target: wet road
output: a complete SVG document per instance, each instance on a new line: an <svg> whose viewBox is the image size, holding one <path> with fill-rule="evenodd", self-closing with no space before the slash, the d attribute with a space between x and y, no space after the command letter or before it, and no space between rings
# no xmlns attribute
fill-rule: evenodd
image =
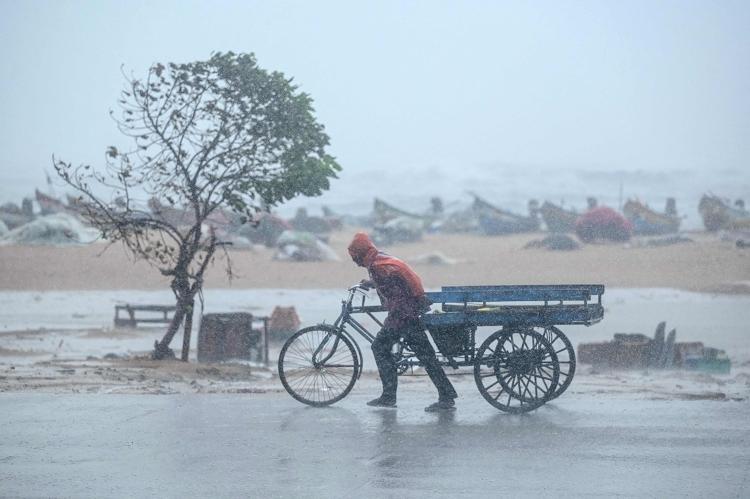
<svg viewBox="0 0 750 499"><path fill-rule="evenodd" d="M398 409L371 409L363 405L374 393L359 389L336 406L324 409L306 408L284 394L246 395L181 395L177 396L0 394L0 492L1 496L90 497L438 497L643 496L746 497L750 494L750 403L744 402L635 400L625 397L569 394L527 416L508 416L493 409L476 393L463 392L457 412L445 415L426 414L421 409L433 399L422 385L403 386Z"/></svg>

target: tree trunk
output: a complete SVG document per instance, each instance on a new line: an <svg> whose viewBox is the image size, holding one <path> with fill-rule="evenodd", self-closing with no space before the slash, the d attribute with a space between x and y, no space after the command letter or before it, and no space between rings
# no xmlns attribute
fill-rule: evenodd
<svg viewBox="0 0 750 499"><path fill-rule="evenodd" d="M169 347L169 345L183 321L187 308L183 301L178 299L174 316L164 336L161 341L156 341L155 344L152 356L155 360L159 360L170 357L174 357L173 353Z"/></svg>
<svg viewBox="0 0 750 499"><path fill-rule="evenodd" d="M189 303L186 308L184 324L183 336L183 340L181 360L186 362L188 361L190 345L191 334L193 317L194 307L194 299L191 299Z"/></svg>
<svg viewBox="0 0 750 499"><path fill-rule="evenodd" d="M189 247L181 246L180 251L179 262L174 271L174 277L171 287L177 298L177 306L174 318L161 342L155 344L154 358L163 358L167 356L174 357L173 352L168 348L170 344L184 318L184 332L181 359L187 362L189 355L189 350L192 325L195 295L201 290L203 274L215 250L216 241L212 228L211 231L210 244L205 257L199 267L195 276L189 276L188 268L195 255L201 234L199 224L195 230L194 239Z"/></svg>

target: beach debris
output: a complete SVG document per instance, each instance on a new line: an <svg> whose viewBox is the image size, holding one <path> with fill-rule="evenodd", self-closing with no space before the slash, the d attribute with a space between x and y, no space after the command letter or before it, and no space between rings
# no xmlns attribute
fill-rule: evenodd
<svg viewBox="0 0 750 499"><path fill-rule="evenodd" d="M583 214L577 221L575 230L577 235L582 242L589 243L599 241L612 241L621 242L628 241L631 237L633 228L631 223L623 216L613 209L606 206L597 206Z"/></svg>
<svg viewBox="0 0 750 499"><path fill-rule="evenodd" d="M285 261L300 261L304 262L317 261L339 261L340 259L336 253L331 248L312 233L299 231L287 230L280 235L277 241L277 250L274 256L274 259Z"/></svg>
<svg viewBox="0 0 750 499"><path fill-rule="evenodd" d="M634 239L630 246L637 247L660 247L678 244L695 242L692 239L681 234L676 234L672 235Z"/></svg>
<svg viewBox="0 0 750 499"><path fill-rule="evenodd" d="M21 226L14 228L0 238L0 244L9 245L51 245L56 246L89 244L99 239L99 231L84 225L74 216L64 213L57 213L52 215L41 216Z"/></svg>
<svg viewBox="0 0 750 499"><path fill-rule="evenodd" d="M719 234L720 240L723 241L732 243L738 248L742 249L750 247L750 230L722 230Z"/></svg>
<svg viewBox="0 0 750 499"><path fill-rule="evenodd" d="M269 321L269 333L274 340L285 340L300 328L301 322L294 306L285 307L283 306L276 306L272 312Z"/></svg>
<svg viewBox="0 0 750 499"><path fill-rule="evenodd" d="M706 346L701 342L690 342L676 343L676 330L673 329L666 334L666 322L660 322L657 326L653 339L641 333L615 333L613 341L596 343L579 343L577 356L579 362L600 367L627 369L643 369L647 368L666 369L674 368L724 374L729 374L731 367L731 362L724 351Z"/></svg>
<svg viewBox="0 0 750 499"><path fill-rule="evenodd" d="M200 325L198 339L197 358L198 362L213 362L231 360L246 360L268 364L268 342L269 336L268 317L261 317L245 312L234 312L230 313L219 313L203 314Z"/></svg>
<svg viewBox="0 0 750 499"><path fill-rule="evenodd" d="M524 247L524 249L540 248L549 250L566 251L579 249L580 245L571 237L565 234L559 233L554 233L540 240L533 240L527 243Z"/></svg>
<svg viewBox="0 0 750 499"><path fill-rule="evenodd" d="M249 238L239 235L235 233L226 232L221 234L220 240L222 245L230 246L235 249L254 250L259 247L263 246L259 244L254 244Z"/></svg>

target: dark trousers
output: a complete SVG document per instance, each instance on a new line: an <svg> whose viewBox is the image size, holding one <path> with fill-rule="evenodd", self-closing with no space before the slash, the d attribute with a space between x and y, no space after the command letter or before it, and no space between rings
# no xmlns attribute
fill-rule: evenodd
<svg viewBox="0 0 750 499"><path fill-rule="evenodd" d="M455 390L437 360L435 352L429 341L420 321L416 320L402 329L383 328L377 335L372 344L372 349L383 387L383 397L392 400L396 400L398 378L396 366L396 360L392 352L393 347L402 337L406 346L413 351L423 366L438 392L440 400L453 399L457 397Z"/></svg>

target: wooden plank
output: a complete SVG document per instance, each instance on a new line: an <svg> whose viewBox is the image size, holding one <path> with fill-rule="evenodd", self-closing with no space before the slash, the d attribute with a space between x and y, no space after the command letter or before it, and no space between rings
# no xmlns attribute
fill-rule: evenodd
<svg viewBox="0 0 750 499"><path fill-rule="evenodd" d="M132 321L134 322L141 323L167 323L171 322L172 318L171 317L169 318L136 318ZM127 320L130 322L130 319Z"/></svg>
<svg viewBox="0 0 750 499"><path fill-rule="evenodd" d="M566 325L578 324L591 325L603 319L603 306L596 304L589 305L535 306L516 306L498 307L490 311L475 311L436 313L423 315L422 319L425 325L448 325L469 324L480 326L526 325L531 326Z"/></svg>
<svg viewBox="0 0 750 499"><path fill-rule="evenodd" d="M557 285L496 285L474 286L443 286L440 291L447 292L496 292L501 295L510 293L520 295L528 294L529 296L536 295L540 295L545 293L566 295L565 294L573 294L578 291L592 295L602 295L605 289L604 285L596 284L561 284Z"/></svg>
<svg viewBox="0 0 750 499"><path fill-rule="evenodd" d="M451 290L426 293L427 297L434 303L504 302L519 301L564 301L568 300L585 301L591 301L591 293L584 289L545 288L541 289L519 289L510 287L505 289L475 290Z"/></svg>
<svg viewBox="0 0 750 499"><path fill-rule="evenodd" d="M125 310L144 311L165 312L176 311L176 306L156 305L115 305L116 310Z"/></svg>
<svg viewBox="0 0 750 499"><path fill-rule="evenodd" d="M492 290L515 289L577 289L590 290L593 294L604 293L604 285L598 284L543 284L539 285L535 284L533 285L483 285L461 286L442 286L441 290L451 291L462 290Z"/></svg>

